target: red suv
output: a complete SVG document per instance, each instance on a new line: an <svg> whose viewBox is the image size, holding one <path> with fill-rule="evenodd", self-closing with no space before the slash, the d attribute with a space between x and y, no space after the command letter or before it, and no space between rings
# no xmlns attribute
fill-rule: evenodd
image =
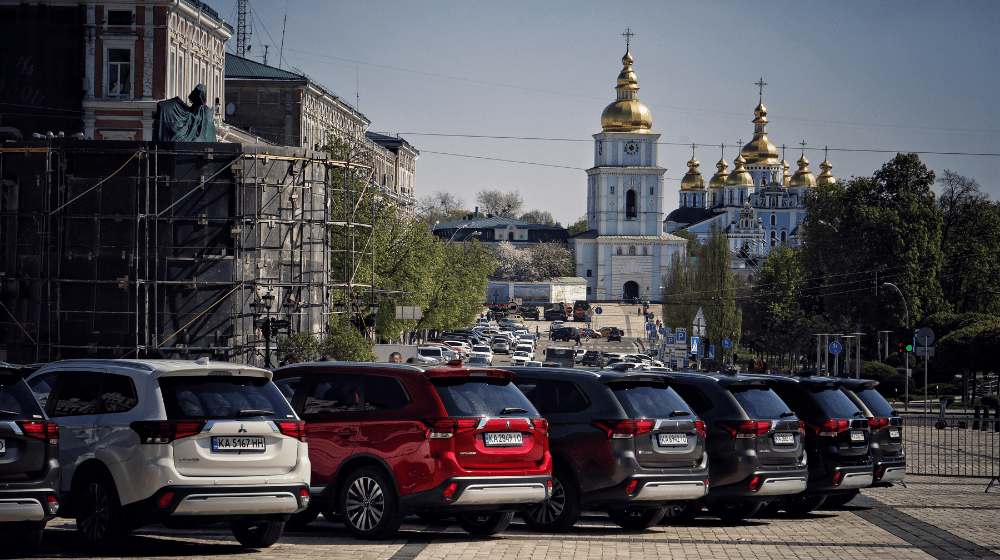
<svg viewBox="0 0 1000 560"><path fill-rule="evenodd" d="M521 511L550 497L552 464L548 442L548 424L512 382L513 374L507 371L456 367L421 368L400 364L318 362L291 365L275 371L273 380L308 426L312 471L310 508L294 517L292 522L307 523L321 513L330 520L342 521L355 536L368 539L393 538L405 514L455 515L460 525L471 534L494 535L507 527L516 511Z"/></svg>

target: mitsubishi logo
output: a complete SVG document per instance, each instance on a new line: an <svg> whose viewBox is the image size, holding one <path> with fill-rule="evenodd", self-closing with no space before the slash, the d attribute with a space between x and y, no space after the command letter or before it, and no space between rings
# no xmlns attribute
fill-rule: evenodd
<svg viewBox="0 0 1000 560"><path fill-rule="evenodd" d="M247 431L244 426L244 424L241 424L240 429L239 427L238 433L246 433Z"/></svg>
<svg viewBox="0 0 1000 560"><path fill-rule="evenodd" d="M506 428L511 428L511 425L509 419L506 423Z"/></svg>

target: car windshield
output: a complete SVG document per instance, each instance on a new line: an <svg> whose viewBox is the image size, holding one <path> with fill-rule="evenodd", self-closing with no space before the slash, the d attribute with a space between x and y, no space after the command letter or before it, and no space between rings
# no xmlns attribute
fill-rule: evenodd
<svg viewBox="0 0 1000 560"><path fill-rule="evenodd" d="M539 416L535 409L524 395L512 384L501 378L478 378L474 381L463 377L439 377L431 381L449 416L488 416L492 417L503 416L503 411L519 409L517 416Z"/></svg>
<svg viewBox="0 0 1000 560"><path fill-rule="evenodd" d="M526 352L519 351L514 353L514 357L527 357L530 355Z"/></svg>
<svg viewBox="0 0 1000 560"><path fill-rule="evenodd" d="M34 395L27 385L18 376L10 375L0 375L0 421L23 420L41 420L43 416L42 411Z"/></svg>
<svg viewBox="0 0 1000 560"><path fill-rule="evenodd" d="M747 414L748 418L756 420L764 420L779 419L790 412L788 405L769 388L753 387L740 387L730 387L731 392Z"/></svg>
<svg viewBox="0 0 1000 560"><path fill-rule="evenodd" d="M171 420L198 419L233 419L260 416L279 419L295 418L294 413L278 389L266 377L226 376L165 376L158 379L167 416Z"/></svg>
<svg viewBox="0 0 1000 560"><path fill-rule="evenodd" d="M816 406L815 411L829 418L848 419L855 417L859 411L858 407L841 391L836 387L827 387L808 387L808 393L815 402Z"/></svg>
<svg viewBox="0 0 1000 560"><path fill-rule="evenodd" d="M472 348L473 351L478 352L489 352L489 347L487 346L481 345L477 345Z"/></svg>
<svg viewBox="0 0 1000 560"><path fill-rule="evenodd" d="M875 417L886 418L896 414L891 404L888 403L886 399L873 388L859 388L853 391L865 405L868 409Z"/></svg>

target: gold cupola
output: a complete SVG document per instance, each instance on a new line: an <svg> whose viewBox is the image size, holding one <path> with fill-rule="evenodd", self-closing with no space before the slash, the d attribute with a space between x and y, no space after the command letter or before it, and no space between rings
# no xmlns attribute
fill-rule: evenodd
<svg viewBox="0 0 1000 560"><path fill-rule="evenodd" d="M726 170L728 165L723 156L716 165L717 171L710 180L709 184L709 188L721 188L725 186L727 175Z"/></svg>
<svg viewBox="0 0 1000 560"><path fill-rule="evenodd" d="M836 179L831 172L833 166L829 163L827 156L820 165L822 172L816 179L816 184L819 185L836 183Z"/></svg>
<svg viewBox="0 0 1000 560"><path fill-rule="evenodd" d="M812 187L816 186L816 180L812 173L808 169L809 161L805 158L804 153L797 162L799 167L790 180L789 185L791 187Z"/></svg>
<svg viewBox="0 0 1000 560"><path fill-rule="evenodd" d="M729 175L725 183L726 186L754 186L753 178L750 174L744 167L746 161L741 153L734 161L734 169Z"/></svg>
<svg viewBox="0 0 1000 560"><path fill-rule="evenodd" d="M682 179L681 184L682 190L705 189L704 180L698 169L700 164L693 154L691 160L687 164L689 170Z"/></svg>
<svg viewBox="0 0 1000 560"><path fill-rule="evenodd" d="M789 172L790 166L787 162L783 156L781 163L783 170L783 174L782 185L787 188L790 184L791 175Z"/></svg>
<svg viewBox="0 0 1000 560"><path fill-rule="evenodd" d="M637 99L637 93L639 89L636 76L632 68L633 59L628 49L622 60L623 68L618 77L616 89L617 93L617 100L605 108L601 118L603 132L650 133L652 125L652 118L649 109Z"/></svg>
<svg viewBox="0 0 1000 560"><path fill-rule="evenodd" d="M761 101L755 110L755 118L752 122L756 125L753 138L742 150L742 154L745 158L746 163L753 164L774 164L778 163L778 155L777 148L768 140L766 126L768 122L766 109L763 105Z"/></svg>

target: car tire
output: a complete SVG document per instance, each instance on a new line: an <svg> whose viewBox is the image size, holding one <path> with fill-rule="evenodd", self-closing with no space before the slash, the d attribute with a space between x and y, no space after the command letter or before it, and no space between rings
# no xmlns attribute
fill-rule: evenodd
<svg viewBox="0 0 1000 560"><path fill-rule="evenodd" d="M546 532L562 532L572 527L579 518L582 512L579 493L573 480L566 471L557 467L553 471L552 480L553 486L549 497L544 501L533 505L522 516L525 523L531 530Z"/></svg>
<svg viewBox="0 0 1000 560"><path fill-rule="evenodd" d="M606 513L614 523L627 530L642 530L658 524L666 512L666 507L654 508L627 507L623 508L609 508Z"/></svg>
<svg viewBox="0 0 1000 560"><path fill-rule="evenodd" d="M802 493L786 498L783 503L783 509L792 516L803 517L822 506L827 496L823 495L809 494Z"/></svg>
<svg viewBox="0 0 1000 560"><path fill-rule="evenodd" d="M265 521L249 522L239 519L234 521L230 522L230 529L235 538L243 547L252 548L265 548L269 547L278 541L282 534L285 526L285 522L277 521Z"/></svg>
<svg viewBox="0 0 1000 560"><path fill-rule="evenodd" d="M701 500L689 500L669 505L665 507L665 513L660 522L661 525L685 525L694 521L703 509Z"/></svg>
<svg viewBox="0 0 1000 560"><path fill-rule="evenodd" d="M44 529L30 530L6 531L0 532L0 538L5 544L4 549L0 553L0 557L7 558L24 558L36 555L40 547Z"/></svg>
<svg viewBox="0 0 1000 560"><path fill-rule="evenodd" d="M727 523L737 523L748 519L757 514L764 504L759 501L752 501L733 499L723 499L706 504L707 510L712 515Z"/></svg>
<svg viewBox="0 0 1000 560"><path fill-rule="evenodd" d="M350 474L343 484L340 495L340 516L348 531L361 539L379 539L392 538L397 532L402 522L402 515L399 509L398 502L392 483L382 470L374 467L363 467Z"/></svg>
<svg viewBox="0 0 1000 560"><path fill-rule="evenodd" d="M294 530L302 529L316 519L320 513L319 509L315 507L310 507L305 510L291 515L286 524L287 528Z"/></svg>
<svg viewBox="0 0 1000 560"><path fill-rule="evenodd" d="M514 516L514 512L502 512L476 513L465 513L456 515L456 519L460 527L471 535L484 536L490 536L498 534L507 528Z"/></svg>
<svg viewBox="0 0 1000 560"><path fill-rule="evenodd" d="M76 524L77 530L87 545L95 547L105 548L117 543L129 533L125 525L117 490L112 480L107 475L92 474L81 481L77 494Z"/></svg>
<svg viewBox="0 0 1000 560"><path fill-rule="evenodd" d="M856 489L842 494L838 494L828 495L822 505L824 509L834 509L843 507L846 505L860 494L860 490Z"/></svg>

